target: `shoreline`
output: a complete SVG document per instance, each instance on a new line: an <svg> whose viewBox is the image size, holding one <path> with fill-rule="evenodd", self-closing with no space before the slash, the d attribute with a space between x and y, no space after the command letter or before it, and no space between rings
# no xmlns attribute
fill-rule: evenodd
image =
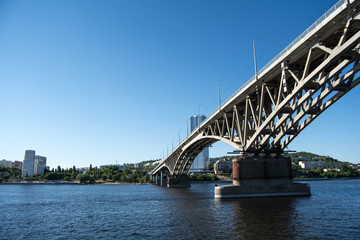
<svg viewBox="0 0 360 240"><path fill-rule="evenodd" d="M151 185L154 183L137 183L117 182L97 182L93 184L88 183L70 182L2 182L0 185ZM355 179L360 180L360 177L343 177L341 178L294 178L293 180L294 182L309 181L322 181L331 180L329 181L338 180L353 180ZM218 180L214 181L191 181L191 184L199 184L218 183L230 183L233 181L231 180Z"/></svg>
<svg viewBox="0 0 360 240"><path fill-rule="evenodd" d="M151 183L135 183L117 182L101 182L92 184L88 183L70 182L2 182L0 185L144 185L153 184Z"/></svg>
<svg viewBox="0 0 360 240"><path fill-rule="evenodd" d="M360 179L360 177L343 177L339 178L294 178L293 181L316 181L333 180L347 180Z"/></svg>

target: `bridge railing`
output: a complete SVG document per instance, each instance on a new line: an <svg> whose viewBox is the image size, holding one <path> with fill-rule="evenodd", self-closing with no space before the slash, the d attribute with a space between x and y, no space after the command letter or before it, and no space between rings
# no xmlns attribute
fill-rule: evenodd
<svg viewBox="0 0 360 240"><path fill-rule="evenodd" d="M346 0L339 0L337 3L326 12L315 22L309 27L293 41L284 49L269 62L262 68L259 70L257 74L258 76L264 72L274 63L289 52L295 45L303 39L313 30L332 14L334 12L344 4L346 3ZM225 101L220 106L224 106L229 102L241 91L246 88L255 81L255 76L253 76L243 85L237 90ZM216 110L204 120L212 118L212 117L218 113L218 110ZM196 128L193 132L197 130ZM202 126L200 124L200 126L198 128ZM353 2L354 0L350 1Z"/></svg>
<svg viewBox="0 0 360 240"><path fill-rule="evenodd" d="M293 48L295 44L302 40L304 38L327 18L337 9L342 6L345 2L345 0L340 0L331 8L325 13L315 22L293 41L284 49L269 62L262 68L258 71L257 75L259 75L265 71L268 68L275 62L287 53ZM230 100L242 90L247 87L255 80L255 76L254 76L249 80L242 86L223 103L222 106L227 104ZM215 111L214 113L209 116L209 117L215 114L217 112Z"/></svg>
<svg viewBox="0 0 360 240"><path fill-rule="evenodd" d="M347 0L339 0L337 3L326 12L316 21L301 34L284 49L269 62L263 67L259 70L257 74L258 76L264 72L274 63L289 52L295 45L303 39L312 31L326 19L334 12L344 4L346 4ZM185 142L205 123L207 119L210 119L218 113L220 108L228 103L241 91L246 88L255 81L255 76L251 78L243 85L237 90L225 101L221 104L221 106L210 115L196 128L169 154L167 156L159 165L165 161L175 150ZM356 1L354 0L350 0L350 2Z"/></svg>

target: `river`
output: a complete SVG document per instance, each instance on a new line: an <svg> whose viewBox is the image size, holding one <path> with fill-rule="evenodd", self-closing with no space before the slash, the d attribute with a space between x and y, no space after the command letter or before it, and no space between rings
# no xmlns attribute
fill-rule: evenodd
<svg viewBox="0 0 360 240"><path fill-rule="evenodd" d="M191 188L179 189L172 189L151 185L14 185L6 184L0 185L0 239L360 239L360 180L303 181L310 184L313 196L306 197L250 198L246 199L214 200L214 184L192 184Z"/></svg>

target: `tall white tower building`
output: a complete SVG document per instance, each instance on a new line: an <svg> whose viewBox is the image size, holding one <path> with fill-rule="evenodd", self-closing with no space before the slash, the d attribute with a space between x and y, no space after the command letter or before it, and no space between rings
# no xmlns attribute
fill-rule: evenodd
<svg viewBox="0 0 360 240"><path fill-rule="evenodd" d="M44 173L44 169L46 166L46 157L35 155L35 151L33 150L26 150L25 153L24 160L22 166L22 178L25 177L32 177L35 175L43 175Z"/></svg>
<svg viewBox="0 0 360 240"><path fill-rule="evenodd" d="M34 175L42 175L44 174L44 170L46 166L46 157L35 155L35 160L34 171Z"/></svg>
<svg viewBox="0 0 360 240"><path fill-rule="evenodd" d="M35 158L35 151L33 150L26 150L25 153L24 159L22 167L22 177L30 177L34 176Z"/></svg>
<svg viewBox="0 0 360 240"><path fill-rule="evenodd" d="M206 170L207 161L209 161L209 148L205 148L202 152L198 154L191 166L190 171L191 172L200 172ZM190 117L190 131L192 131L196 129L202 121L203 121L207 118L203 115L194 115Z"/></svg>

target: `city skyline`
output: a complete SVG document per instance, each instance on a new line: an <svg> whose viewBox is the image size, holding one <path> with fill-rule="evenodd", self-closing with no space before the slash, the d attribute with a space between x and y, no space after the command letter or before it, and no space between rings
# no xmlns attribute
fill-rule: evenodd
<svg viewBox="0 0 360 240"><path fill-rule="evenodd" d="M43 175L46 167L46 157L38 155L35 155L36 151L32 150L25 150L24 160L23 161L22 168L22 172L21 174L22 178L27 177L31 177L39 175Z"/></svg>
<svg viewBox="0 0 360 240"><path fill-rule="evenodd" d="M0 95L1 105L0 132L2 137L0 144L0 159L23 161L25 149L33 149L45 156L50 168L80 166L132 163L161 158L186 136L188 117L194 114L203 114L208 116L217 109L219 99L218 92L220 84L220 99L225 100L254 75L253 51L252 44L256 37L256 53L259 70L338 1L329 0L280 2L198 1L86 1L67 2L59 1L0 1ZM290 150L311 152L355 163L360 162L356 149L357 137L360 133L360 128L357 123L360 114L356 111L360 96L360 88L356 87L308 126L289 146ZM210 157L222 156L234 149L224 143L215 143L210 150Z"/></svg>

